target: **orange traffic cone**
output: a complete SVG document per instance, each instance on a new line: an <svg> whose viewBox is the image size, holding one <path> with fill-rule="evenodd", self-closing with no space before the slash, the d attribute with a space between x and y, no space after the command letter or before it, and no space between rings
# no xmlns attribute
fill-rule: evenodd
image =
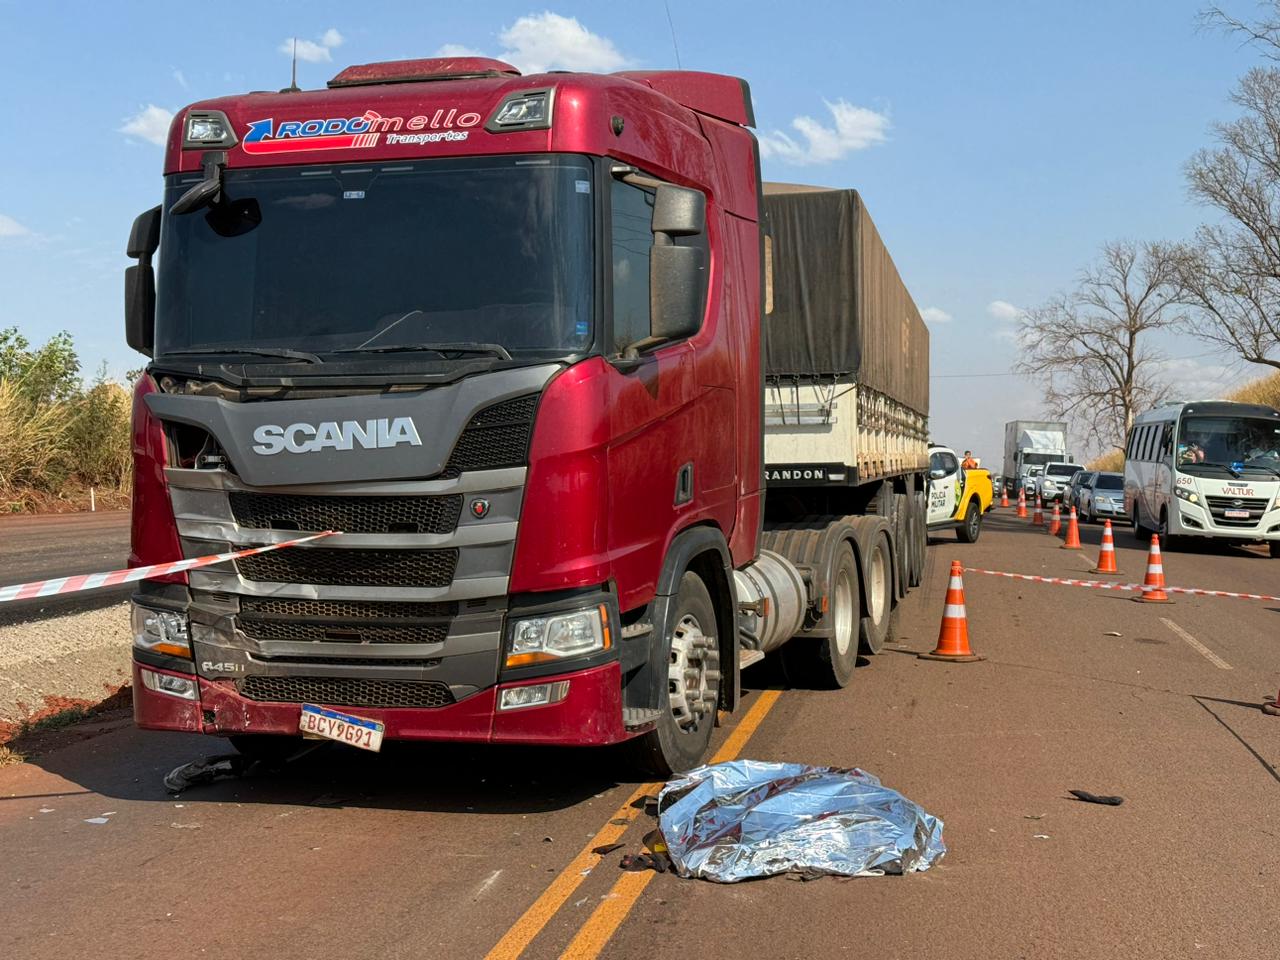
<svg viewBox="0 0 1280 960"><path fill-rule="evenodd" d="M1065 542L1061 545L1061 549L1082 549L1079 533L1078 520L1075 507L1073 506L1070 511Z"/></svg>
<svg viewBox="0 0 1280 960"><path fill-rule="evenodd" d="M1002 482L1001 489L1001 502L1000 504L1001 508L1008 508L1010 505L1008 497L1008 491Z"/></svg>
<svg viewBox="0 0 1280 960"><path fill-rule="evenodd" d="M1018 493L1017 518L1024 518L1028 517L1025 490L1025 488L1020 488Z"/></svg>
<svg viewBox="0 0 1280 960"><path fill-rule="evenodd" d="M1165 583L1158 534L1153 534L1151 542L1146 573L1142 593L1132 599L1138 602L1148 602L1169 603L1173 602L1165 591Z"/></svg>
<svg viewBox="0 0 1280 960"><path fill-rule="evenodd" d="M1034 512L1032 518L1032 524L1039 526L1043 526L1044 522L1044 516L1043 512L1042 501L1038 494L1036 497Z"/></svg>
<svg viewBox="0 0 1280 960"><path fill-rule="evenodd" d="M922 659L956 662L971 662L983 660L984 657L973 654L969 643L962 577L962 566L960 561L953 561L937 646L932 652L917 654Z"/></svg>
<svg viewBox="0 0 1280 960"><path fill-rule="evenodd" d="M1118 574L1112 529L1109 519L1104 522L1100 553L1096 567L1089 572L1095 574Z"/></svg>
<svg viewBox="0 0 1280 960"><path fill-rule="evenodd" d="M1058 535L1062 529L1060 509L1058 502L1055 500L1053 511L1052 518L1048 526L1048 533L1054 536Z"/></svg>

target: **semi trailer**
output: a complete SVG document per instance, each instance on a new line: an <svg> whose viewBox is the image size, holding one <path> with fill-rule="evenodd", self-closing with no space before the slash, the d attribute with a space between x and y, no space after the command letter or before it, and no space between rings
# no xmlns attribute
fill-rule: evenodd
<svg viewBox="0 0 1280 960"><path fill-rule="evenodd" d="M296 750L304 734L376 749L384 739L602 746L626 743L638 765L661 775L702 760L719 715L738 704L741 667L779 650L793 676L834 688L851 682L859 647L874 654L891 637L896 603L924 574L929 335L856 192L762 185L749 89L739 78L686 71L520 75L512 65L478 57L375 63L343 69L324 90L245 94L197 103L176 114L165 149L163 202L137 217L128 243L126 340L150 359L134 390L132 565L287 541L302 532L341 531L324 540L140 584L132 607L135 720L143 728L223 735L245 754L270 757Z"/></svg>

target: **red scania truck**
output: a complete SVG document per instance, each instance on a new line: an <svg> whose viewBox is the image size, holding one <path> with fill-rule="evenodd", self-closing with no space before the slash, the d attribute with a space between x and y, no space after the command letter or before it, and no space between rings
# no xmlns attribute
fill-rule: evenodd
<svg viewBox="0 0 1280 960"><path fill-rule="evenodd" d="M761 184L749 89L739 78L692 72L524 75L500 61L465 57L380 63L343 69L322 91L254 93L197 103L176 115L165 152L163 203L137 218L129 240L125 324L129 345L151 358L134 394L132 565L150 564L337 530L340 536L142 584L133 600L135 718L142 728L226 735L242 752L265 757L296 749L300 736L324 736L375 750L384 738L586 746L629 742L638 764L662 775L702 759L719 711L735 708L741 667L780 647L794 676L837 687L849 683L859 649L875 653L891 634L894 606L924 572L928 335L856 192Z"/></svg>

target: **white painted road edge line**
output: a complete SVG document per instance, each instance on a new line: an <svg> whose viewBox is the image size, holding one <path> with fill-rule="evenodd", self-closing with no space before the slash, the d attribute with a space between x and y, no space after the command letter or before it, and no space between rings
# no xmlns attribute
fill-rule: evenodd
<svg viewBox="0 0 1280 960"><path fill-rule="evenodd" d="M1172 631L1183 639L1194 649L1220 669L1231 670L1232 666L1203 644L1190 634L1183 628L1168 618L1160 617L1161 621Z"/></svg>

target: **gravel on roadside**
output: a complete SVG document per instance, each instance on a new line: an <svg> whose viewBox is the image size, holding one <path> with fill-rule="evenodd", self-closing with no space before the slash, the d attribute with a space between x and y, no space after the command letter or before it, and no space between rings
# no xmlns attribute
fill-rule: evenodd
<svg viewBox="0 0 1280 960"><path fill-rule="evenodd" d="M98 700L129 680L131 671L129 609L128 602L104 608L50 619L33 621L0 627L0 721L17 721L40 708L47 697Z"/></svg>

